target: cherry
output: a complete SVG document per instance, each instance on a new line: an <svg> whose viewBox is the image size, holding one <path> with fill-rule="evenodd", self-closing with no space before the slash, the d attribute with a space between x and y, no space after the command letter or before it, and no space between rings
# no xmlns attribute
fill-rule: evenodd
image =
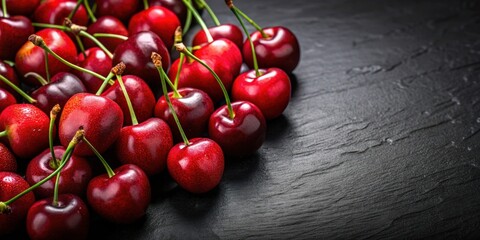
<svg viewBox="0 0 480 240"><path fill-rule="evenodd" d="M113 63L115 65L122 62L127 66L124 74L134 75L139 77L145 81L151 87L154 92L159 86L158 74L156 69L150 59L151 52L157 52L161 54L164 68L167 69L170 65L170 55L161 38L151 31L146 31L144 32L140 32L130 36L126 41L120 44L114 52Z"/></svg>
<svg viewBox="0 0 480 240"><path fill-rule="evenodd" d="M117 168L110 173L97 176L90 181L87 188L87 199L89 204L99 215L108 220L117 223L127 224L136 221L145 215L151 196L150 184L147 176L138 166L131 164L126 164Z"/></svg>
<svg viewBox="0 0 480 240"><path fill-rule="evenodd" d="M17 103L17 101L14 95L8 91L4 89L0 88L0 113L7 107L9 106Z"/></svg>
<svg viewBox="0 0 480 240"><path fill-rule="evenodd" d="M79 196L84 196L88 182L92 177L92 170L88 160L79 156L73 155L64 166L62 169L59 181L59 193L70 193ZM54 146L54 152L57 159L53 159L51 154L50 149L46 149L35 157L28 163L25 175L27 181L31 186L48 176L57 169L60 164L60 159L65 153L66 149L62 146ZM56 178L55 177L36 188L34 190L35 195L39 198L45 198L53 195Z"/></svg>
<svg viewBox="0 0 480 240"><path fill-rule="evenodd" d="M30 40L21 47L16 56L15 61L16 68L20 75L23 76L27 73L31 72L35 72L39 74L43 77L47 77L47 73L45 67L45 50L40 47L35 46ZM67 34L59 30L47 28L39 31L37 35L43 38L45 45L64 59L70 62L76 62L77 50L74 44ZM50 54L48 56L48 65L49 73L53 75L59 72L68 72L70 68ZM25 83L32 86L39 86L40 84L37 80L31 77L25 78Z"/></svg>
<svg viewBox="0 0 480 240"><path fill-rule="evenodd" d="M89 215L88 208L81 198L72 194L60 194L55 204L53 201L53 197L40 200L33 204L28 211L26 219L27 233L31 239L47 239L51 240L58 239L87 239L89 226Z"/></svg>
<svg viewBox="0 0 480 240"><path fill-rule="evenodd" d="M243 35L241 30L236 25L232 24L224 24L208 28L208 30L212 36L215 41L219 39L224 38L231 40L238 48L238 49L242 49L243 43ZM192 46L198 46L208 42L207 36L206 36L204 31L200 30L194 36L192 42Z"/></svg>
<svg viewBox="0 0 480 240"><path fill-rule="evenodd" d="M232 109L235 114L234 118L230 118L226 104L219 108L211 115L209 122L209 136L221 146L226 155L234 157L240 157L250 155L260 148L265 139L266 133L266 121L260 110L252 103L244 101L232 102Z"/></svg>
<svg viewBox="0 0 480 240"><path fill-rule="evenodd" d="M36 155L44 149L48 147L48 140L49 118L43 111L31 104L16 104L8 106L6 109L4 109L0 115L0 124L1 136L8 136L2 140L8 144L15 155L21 158L27 159Z"/></svg>
<svg viewBox="0 0 480 240"><path fill-rule="evenodd" d="M17 199L16 201L8 205L8 206L2 202L0 204L0 236L12 233L13 232L23 225L23 222L31 205L35 202L34 194L30 192ZM10 199L31 186L19 175L15 173L9 172L0 172L0 201L5 201Z"/></svg>
<svg viewBox="0 0 480 240"><path fill-rule="evenodd" d="M172 148L168 154L167 163L168 170L173 179L183 188L188 191L194 193L204 193L210 191L219 184L224 170L224 158L222 150L218 144L207 138L194 138L189 140L189 144L179 143Z"/></svg>
<svg viewBox="0 0 480 240"><path fill-rule="evenodd" d="M76 8L77 2L76 0L48 0L42 2L35 11L33 17L34 21L38 23L42 23L55 24L59 25L63 24L65 18L69 17L72 12ZM83 26L88 23L88 16L86 10L83 5L80 5L71 19L74 22L78 24Z"/></svg>
<svg viewBox="0 0 480 240"><path fill-rule="evenodd" d="M6 5L8 10L10 14L15 15L17 15L30 16L38 6L39 5L41 0L6 0Z"/></svg>
<svg viewBox="0 0 480 240"><path fill-rule="evenodd" d="M9 17L3 16L5 17L0 17L0 59L5 60L13 60L17 52L27 40L28 36L34 32L34 29L31 22L27 17L23 16L15 16Z"/></svg>
<svg viewBox="0 0 480 240"><path fill-rule="evenodd" d="M123 124L123 113L118 104L108 98L88 93L78 93L71 97L64 106L59 123L59 139L63 146L67 146L68 143L80 126L84 128L85 135L100 152L106 151L115 141L120 134L120 130ZM87 156L91 156L94 154L84 142L80 142L74 150L74 155Z"/></svg>
<svg viewBox="0 0 480 240"><path fill-rule="evenodd" d="M149 0L149 5L152 6L161 6L166 8L173 12L178 18L183 26L185 24L187 16L187 12L188 12L187 8L183 3L181 0Z"/></svg>
<svg viewBox="0 0 480 240"><path fill-rule="evenodd" d="M2 60L0 60L0 74L12 82L14 85L19 86L20 82L15 71L13 67L12 67L4 61ZM2 88L10 92L11 93L16 93L13 89L2 81L0 81L0 88Z"/></svg>
<svg viewBox="0 0 480 240"><path fill-rule="evenodd" d="M142 122L152 117L155 105L155 99L154 95L152 91L146 83L140 78L136 76L132 75L126 75L122 77L125 86L127 91L132 101L132 105L135 111L136 119L137 117L138 122ZM102 96L106 97L116 102L121 108L124 114L124 126L132 125L131 115L130 114L127 103L123 94L122 90L118 81L116 81L113 86L109 87L106 91L102 93Z"/></svg>
<svg viewBox="0 0 480 240"><path fill-rule="evenodd" d="M180 22L175 14L167 8L159 6L153 6L145 10L139 12L132 16L129 22L128 30L130 35L140 32L145 31L151 31L158 35L162 40L165 44L168 50L173 46L174 36L176 28L180 26ZM161 24L157 23L161 22Z"/></svg>
<svg viewBox="0 0 480 240"><path fill-rule="evenodd" d="M137 11L138 7L138 0L95 0L97 7L97 12L96 12L98 16L112 16L122 21L126 21Z"/></svg>
<svg viewBox="0 0 480 240"><path fill-rule="evenodd" d="M169 96L174 109L182 126L185 126L185 133L188 138L193 138L202 136L207 131L208 121L214 110L214 106L210 97L204 92L198 89L190 88L182 88L178 90L179 97L175 97L174 93L170 91ZM172 133L174 138L174 142L180 142L182 139L166 100L165 96L161 96L156 103L154 115L166 121L172 130Z"/></svg>
<svg viewBox="0 0 480 240"><path fill-rule="evenodd" d="M112 60L107 55L104 51L97 47L87 49L84 54L80 53L77 58L78 66L92 71L97 73L103 76L107 75L110 71L112 64ZM103 84L104 80L83 71L74 70L73 72L80 78L87 89L87 92L94 93L99 89L102 84Z"/></svg>
<svg viewBox="0 0 480 240"><path fill-rule="evenodd" d="M17 170L17 162L15 157L13 154L4 144L0 143L0 172L16 172Z"/></svg>
<svg viewBox="0 0 480 240"><path fill-rule="evenodd" d="M92 35L99 33L114 34L123 36L127 37L128 33L127 29L122 22L118 19L114 17L110 16L102 16L94 22L88 26L87 32ZM113 52L119 44L121 44L124 40L116 38L108 37L102 37L97 39L109 50ZM86 48L91 48L98 46L94 42L84 37L83 42Z"/></svg>

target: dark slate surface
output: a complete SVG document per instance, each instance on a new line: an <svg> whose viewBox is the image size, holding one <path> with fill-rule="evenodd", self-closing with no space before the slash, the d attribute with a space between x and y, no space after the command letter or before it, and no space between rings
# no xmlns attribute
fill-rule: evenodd
<svg viewBox="0 0 480 240"><path fill-rule="evenodd" d="M258 154L241 162L228 162L223 180L217 190L205 195L192 195L178 188L167 191L164 179L152 184L156 187L153 201L144 220L129 226L110 225L97 219L92 222L92 237L106 239L302 239L306 238L339 239L432 238L480 238L480 78L480 5L479 1L413 0L333 0L311 1L261 0L238 0L234 2L262 26L281 25L288 27L298 36L302 49L302 61L293 76L293 99L282 117L268 123L268 138ZM235 18L221 1L209 1L222 22L235 22Z"/></svg>

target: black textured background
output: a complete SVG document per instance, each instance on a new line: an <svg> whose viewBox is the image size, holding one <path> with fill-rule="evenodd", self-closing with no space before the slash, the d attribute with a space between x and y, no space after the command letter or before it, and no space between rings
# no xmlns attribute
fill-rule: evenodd
<svg viewBox="0 0 480 240"><path fill-rule="evenodd" d="M301 63L292 76L293 88L292 101L282 117L268 123L268 138L258 154L241 162L228 162L223 180L218 188L206 195L192 195L178 188L168 191L162 181L155 183L154 197L145 219L133 225L121 226L106 223L96 218L92 223L91 237L106 239L289 239L320 238L324 239L451 238L473 239L480 238L480 78L480 5L478 1L448 0L320 0L309 1L277 0L236 0L235 4L263 26L283 25L291 29L299 39L302 52ZM237 22L222 1L209 1L222 22Z"/></svg>

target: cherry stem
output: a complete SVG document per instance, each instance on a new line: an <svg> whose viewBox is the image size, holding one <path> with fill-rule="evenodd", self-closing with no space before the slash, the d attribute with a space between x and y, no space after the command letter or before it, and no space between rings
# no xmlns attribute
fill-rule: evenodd
<svg viewBox="0 0 480 240"><path fill-rule="evenodd" d="M44 49L44 54L45 64L45 68L46 78L47 82L50 82L50 78L49 65L48 54L47 50Z"/></svg>
<svg viewBox="0 0 480 240"><path fill-rule="evenodd" d="M58 55L49 48L41 37L37 35L33 34L29 36L29 41L31 41L35 45L40 47L47 51L47 52L51 54L58 60L68 66L76 70L84 72L92 75L102 80L106 80L104 79L106 78L97 73L92 71L75 65L69 62Z"/></svg>
<svg viewBox="0 0 480 240"><path fill-rule="evenodd" d="M69 18L65 18L64 20L64 24L74 33L81 45L82 47L83 45L80 40L79 36L85 37L92 41L101 49L105 52L110 59L112 59L113 55L100 41L90 34L91 33L86 32L87 28L73 23Z"/></svg>
<svg viewBox="0 0 480 240"><path fill-rule="evenodd" d="M228 93L223 83L217 74L202 60L197 57L188 50L183 43L177 43L179 44L175 44L176 50L195 60L196 61L206 68L207 68L214 77L219 85L223 93L227 107L229 115L229 116L232 120L235 116Z"/></svg>
<svg viewBox="0 0 480 240"><path fill-rule="evenodd" d="M110 59L114 58L113 57L113 54L96 38L92 35L85 31L80 31L79 35L87 38L94 42L97 46L105 52Z"/></svg>
<svg viewBox="0 0 480 240"><path fill-rule="evenodd" d="M237 9L233 4L233 2L229 7L239 22L248 39L251 48L252 54L253 64L256 76L256 77L260 77L261 75L260 71L259 70L257 58L256 53L253 42L251 39L250 35L243 22L238 12L238 7Z"/></svg>
<svg viewBox="0 0 480 240"><path fill-rule="evenodd" d="M63 31L67 31L72 32L70 31L72 30L67 27L62 25L58 25L45 23L38 23L34 22L33 24L32 22L32 26L36 27L47 28L51 28L58 29Z"/></svg>
<svg viewBox="0 0 480 240"><path fill-rule="evenodd" d="M35 72L29 72L24 75L25 78L32 77L36 79L42 86L47 85L48 83L41 75Z"/></svg>
<svg viewBox="0 0 480 240"><path fill-rule="evenodd" d="M3 130L5 131L1 131L0 134L0 138L3 137L7 136L8 134L7 130Z"/></svg>
<svg viewBox="0 0 480 240"><path fill-rule="evenodd" d="M115 174L114 172L107 162L96 149L88 140L85 136L83 136L83 140L89 147L99 159L106 170L107 173L109 177L110 178L114 176L115 176Z"/></svg>
<svg viewBox="0 0 480 240"><path fill-rule="evenodd" d="M102 84L99 88L96 93L97 96L102 94L105 89L108 83L109 85L109 83L114 81L111 80L115 75L111 72L110 72L105 79Z"/></svg>
<svg viewBox="0 0 480 240"><path fill-rule="evenodd" d="M7 10L6 1L7 0L2 0L2 4L3 16L6 17L4 18L9 17Z"/></svg>
<svg viewBox="0 0 480 240"><path fill-rule="evenodd" d="M200 25L202 29L205 33L208 42L212 42L213 40L213 38L206 25L202 18L198 13L195 8L191 5L191 3L185 0L182 0L183 2L191 12L197 21Z"/></svg>
<svg viewBox="0 0 480 240"><path fill-rule="evenodd" d="M14 62L10 60L3 60L3 61L12 67L16 66L15 65L15 62Z"/></svg>
<svg viewBox="0 0 480 240"><path fill-rule="evenodd" d="M183 27L183 32L181 32L185 35L187 33L191 26L192 20L192 13L190 9L186 9L188 10L187 12L187 16L185 21L185 25ZM190 0L186 0L189 1L190 3Z"/></svg>
<svg viewBox="0 0 480 240"><path fill-rule="evenodd" d="M121 62L115 66L112 70L112 71L115 75L122 91L128 107L132 122L132 125L137 125L138 121L132 104L126 88L125 86L121 75L122 75L125 68L125 63Z"/></svg>
<svg viewBox="0 0 480 240"><path fill-rule="evenodd" d="M147 10L149 7L148 0L143 0L144 9Z"/></svg>
<svg viewBox="0 0 480 240"><path fill-rule="evenodd" d="M264 32L262 27L261 27L249 17L244 12L237 8L238 7L233 6L233 2L232 4L232 7L236 9L239 14L246 20L257 30L261 33L263 39L264 38L269 38L269 36ZM226 0L228 6L228 0L227 1Z"/></svg>
<svg viewBox="0 0 480 240"><path fill-rule="evenodd" d="M177 71L174 82L174 87L173 89L177 90L182 67L183 67L183 63L185 58L185 55L182 53L180 53L179 62ZM180 94L178 94L178 91L174 91L174 97L176 98L180 97Z"/></svg>
<svg viewBox="0 0 480 240"><path fill-rule="evenodd" d="M127 40L128 38L129 37L117 34L105 33L94 33L93 36L94 37L98 38L101 37L115 38L123 40Z"/></svg>
<svg viewBox="0 0 480 240"><path fill-rule="evenodd" d="M78 10L80 6L83 2L83 0L78 0L76 5L74 9L72 10L68 16L69 19L72 19L75 14Z"/></svg>
<svg viewBox="0 0 480 240"><path fill-rule="evenodd" d="M203 0L195 0L198 2L205 7L205 8L209 14L211 16L212 20L216 26L220 26L220 23L216 15L210 7L208 3L207 5L207 2Z"/></svg>
<svg viewBox="0 0 480 240"><path fill-rule="evenodd" d="M85 48L83 44L83 43L78 35L75 35L75 38L82 54L86 59L87 56L85 52Z"/></svg>
<svg viewBox="0 0 480 240"><path fill-rule="evenodd" d="M51 154L52 159L51 164L51 165L54 169L58 168L57 158L56 157L54 151L53 143L54 137L54 133L55 122L57 117L61 110L61 108L59 104L56 104L52 109L50 112L49 132L49 147Z"/></svg>
<svg viewBox="0 0 480 240"><path fill-rule="evenodd" d="M86 10L89 17L92 21L92 22L96 22L97 20L95 16L96 15L94 15L89 3L88 2L90 1L84 1L84 5Z"/></svg>
<svg viewBox="0 0 480 240"><path fill-rule="evenodd" d="M20 88L14 84L9 80L2 75L0 75L0 80L6 84L13 89L24 98L31 104L36 103L37 101Z"/></svg>
<svg viewBox="0 0 480 240"><path fill-rule="evenodd" d="M179 130L181 136L185 145L190 145L190 143L183 129L176 113L175 109L174 109L169 96L168 93L166 85L166 79L168 79L168 77L162 67L161 56L161 55L155 52L152 52L151 57L153 62L159 73L161 80L162 90L167 103L177 126Z"/></svg>
<svg viewBox="0 0 480 240"><path fill-rule="evenodd" d="M59 173L63 168L70 158L75 147L83 137L84 133L83 129L81 129L77 131L75 135L70 142L66 149L61 161L61 163L59 167L49 175L33 185L23 191L10 199L4 202L0 202L0 213L3 213L5 210L4 206L5 207L12 203L39 186L43 184Z"/></svg>

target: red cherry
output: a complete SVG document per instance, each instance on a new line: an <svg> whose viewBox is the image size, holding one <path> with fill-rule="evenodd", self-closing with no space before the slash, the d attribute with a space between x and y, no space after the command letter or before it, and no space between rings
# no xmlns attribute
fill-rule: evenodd
<svg viewBox="0 0 480 240"><path fill-rule="evenodd" d="M183 142L176 145L171 149L168 155L167 164L168 170L173 179L183 188L188 191L194 193L204 193L209 191L216 187L219 183L223 174L224 168L224 156L222 150L218 144L211 140L206 138L194 138L189 140L190 144L186 146Z"/></svg>
<svg viewBox="0 0 480 240"><path fill-rule="evenodd" d="M30 16L40 3L41 0L6 0L7 9L10 15L17 15Z"/></svg>
<svg viewBox="0 0 480 240"><path fill-rule="evenodd" d="M35 201L34 193L30 192L20 198L7 206L10 208L9 213L5 214L6 213L0 214L0 236L12 233L14 231L24 224L24 220L30 207ZM9 172L0 172L0 201L6 201L10 199L25 190L31 186L19 175L15 173Z"/></svg>
<svg viewBox="0 0 480 240"><path fill-rule="evenodd" d="M8 143L14 154L19 157L27 159L32 157L39 153L44 149L48 147L49 118L43 111L31 104L15 104L7 107L0 115L0 131L5 131L7 138L3 141Z"/></svg>
<svg viewBox="0 0 480 240"><path fill-rule="evenodd" d="M150 184L147 176L138 166L131 164L127 164L119 167L114 170L115 175L111 177L105 174L95 177L89 182L87 190L87 197L89 205L102 217L112 222L125 224L134 222L144 216L150 202L151 195Z"/></svg>
<svg viewBox="0 0 480 240"><path fill-rule="evenodd" d="M198 89L190 88L182 88L177 90L180 94L182 96L178 98L174 97L173 91L169 95L171 102L179 120L184 129L187 138L193 138L202 136L207 130L209 117L214 111L214 105L210 97L204 92ZM169 125L172 130L172 133L174 138L174 142L179 142L183 140L164 96L162 95L158 100L155 106L155 116L165 120Z"/></svg>
<svg viewBox="0 0 480 240"><path fill-rule="evenodd" d="M162 119L156 118L151 118L137 125L127 126L122 129L119 137L115 144L115 152L118 159L122 164L134 164L141 168L149 176L159 173L164 170L168 153L173 145L172 134L170 128Z"/></svg>
<svg viewBox="0 0 480 240"><path fill-rule="evenodd" d="M59 182L59 193L70 193L79 196L83 196L85 193L87 185L92 176L92 170L88 160L77 156L73 155L64 166L61 171ZM66 149L62 146L54 146L54 152L57 159L53 161L50 149L45 150L35 157L28 163L25 175L27 182L31 185L33 185L46 177L56 170L56 166L60 164L59 160L61 159L64 154ZM43 198L53 196L56 177L54 177L38 187L33 191L38 198Z"/></svg>
<svg viewBox="0 0 480 240"><path fill-rule="evenodd" d="M224 38L228 39L234 43L238 48L238 49L242 49L243 43L243 34L241 29L237 25L231 24L224 24L208 28L209 32L210 32L214 40ZM192 43L193 46L198 46L208 42L207 37L204 30L199 30L193 38Z"/></svg>
<svg viewBox="0 0 480 240"><path fill-rule="evenodd" d="M12 17L0 17L0 59L7 60L13 60L17 52L27 40L29 35L34 33L34 29L31 22L27 17L21 16L14 16Z"/></svg>
<svg viewBox="0 0 480 240"><path fill-rule="evenodd" d="M0 113L7 107L9 106L17 103L17 101L14 95L4 89L1 89L0 87Z"/></svg>
<svg viewBox="0 0 480 240"><path fill-rule="evenodd" d="M20 82L14 69L14 68L9 65L2 60L0 60L0 74L12 82L14 85L19 86ZM12 88L2 81L0 81L0 88L2 88L8 91L13 94L16 94L16 90L15 92Z"/></svg>
<svg viewBox="0 0 480 240"><path fill-rule="evenodd" d="M300 49L298 41L294 34L285 27L278 26L274 27L264 28L263 30L269 37L264 39L259 31L253 32L250 36L253 42L258 62L258 66L261 68L267 68L276 67L281 69L290 74L297 66L300 60ZM243 54L246 64L251 68L253 68L253 59L250 44L247 39L243 46Z"/></svg>
<svg viewBox="0 0 480 240"><path fill-rule="evenodd" d="M128 28L130 36L138 32L147 31L151 31L158 35L163 41L168 49L172 48L174 40L174 36L176 28L180 26L180 22L175 14L167 8L159 6L152 6L152 7L137 13L131 17ZM157 23L161 22L161 24Z"/></svg>
<svg viewBox="0 0 480 240"><path fill-rule="evenodd" d="M86 31L92 35L96 33L104 33L115 34L124 36L128 36L128 32L126 28L122 22L118 19L114 17L110 16L104 16L97 19L97 21L89 25ZM105 37L99 37L98 40L111 52L115 51L116 47L125 40L115 38ZM86 48L90 48L98 46L92 41L87 38L83 38L83 42Z"/></svg>
<svg viewBox="0 0 480 240"><path fill-rule="evenodd" d="M89 226L89 215L88 208L84 202L77 196L70 194L62 194L58 196L58 202L54 206L52 197L40 200L33 204L28 211L26 220L27 232L31 239L47 239L51 240L58 239L70 239L74 240L87 239Z"/></svg>
<svg viewBox="0 0 480 240"><path fill-rule="evenodd" d="M248 101L256 105L261 111L264 116L267 120L273 119L281 115L289 103L291 96L291 83L287 74L282 70L278 68L269 68L268 70L260 69L261 76L257 77L255 71L253 70L243 73L236 78L233 84L232 91L232 97L234 101L239 101L241 100Z"/></svg>
<svg viewBox="0 0 480 240"><path fill-rule="evenodd" d="M187 8L184 3L180 0L149 0L149 6L161 6L166 8L173 12L177 16L180 21L182 26L184 26L187 16L187 12L188 12Z"/></svg>
<svg viewBox="0 0 480 240"><path fill-rule="evenodd" d="M4 144L0 143L0 172L16 172L17 170L17 162L15 157L13 154Z"/></svg>
<svg viewBox="0 0 480 240"><path fill-rule="evenodd" d="M265 139L266 133L266 121L260 110L252 103L244 101L232 102L232 108L235 115L233 119L229 117L228 111L226 105L219 108L211 115L209 122L209 136L222 147L222 149L227 156L238 157L247 156L252 154L261 147Z"/></svg>
<svg viewBox="0 0 480 240"><path fill-rule="evenodd" d="M110 59L104 51L97 47L93 47L85 51L85 55L81 53L77 56L78 66L92 71L97 73L103 76L107 76L111 69L112 63L112 59ZM102 84L103 80L88 73L78 71L74 70L73 72L79 77L87 89L88 92L92 93L96 93Z"/></svg>
<svg viewBox="0 0 480 240"><path fill-rule="evenodd" d="M35 11L33 16L33 20L38 23L46 23L50 24L63 25L64 19L68 17L75 8L77 4L77 0L48 0L42 2ZM74 23L79 25L84 26L88 23L88 16L85 7L82 5L80 5L71 19Z"/></svg>
<svg viewBox="0 0 480 240"><path fill-rule="evenodd" d="M78 93L71 97L64 106L59 123L59 138L62 145L66 147L75 134L79 127L83 127L85 132L84 135L100 153L105 152L115 141L120 134L120 130L123 124L123 113L118 104L108 98L87 93ZM81 142L75 147L74 154L82 156L93 156L94 154L85 142Z"/></svg>
<svg viewBox="0 0 480 240"><path fill-rule="evenodd" d="M36 46L28 40L20 49L17 53L15 60L15 65L18 72L23 77L26 73L35 72L46 78L44 50L41 48ZM66 60L74 64L76 63L77 50L74 44L67 34L59 30L47 28L35 33L39 36L42 37L48 47L53 51ZM56 59L50 53L48 57L50 75L54 75L59 72L68 72L71 68ZM33 86L40 86L40 83L35 79L30 77L25 79L27 84Z"/></svg>
<svg viewBox="0 0 480 240"><path fill-rule="evenodd" d="M122 21L126 21L137 11L139 0L95 0L97 6L97 10L96 14L99 16L112 16Z"/></svg>
<svg viewBox="0 0 480 240"><path fill-rule="evenodd" d="M137 118L138 122L142 122L152 117L155 105L155 99L154 95L152 91L146 83L140 78L136 76L132 75L121 76L127 91ZM114 84L101 94L102 95L116 102L121 108L123 112L124 118L124 126L131 125L132 121L126 100L120 86L116 80Z"/></svg>

